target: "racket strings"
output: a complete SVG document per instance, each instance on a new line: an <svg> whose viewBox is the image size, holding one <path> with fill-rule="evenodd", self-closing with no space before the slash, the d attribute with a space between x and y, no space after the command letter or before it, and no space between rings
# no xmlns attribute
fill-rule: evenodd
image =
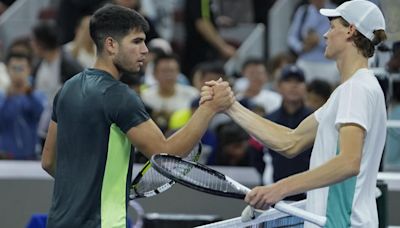
<svg viewBox="0 0 400 228"><path fill-rule="evenodd" d="M217 191L227 192L234 193L242 194L244 192L229 182L223 177L215 174L206 170L199 168L191 163L178 160L171 158L166 158L161 164L165 170L169 172L173 175L183 180L201 187Z"/></svg>
<svg viewBox="0 0 400 228"><path fill-rule="evenodd" d="M158 172L153 168L152 168L150 163L146 163L147 168L141 171L141 176L137 182L131 188L131 198L134 198L146 196L152 196L169 188L175 183L168 178ZM190 161L198 161L200 157L202 148L200 143L195 146L185 158Z"/></svg>
<svg viewBox="0 0 400 228"><path fill-rule="evenodd" d="M156 171L154 169L150 169L146 171L146 172L139 181L134 187L136 192L140 194L143 194L149 191L155 190L156 189L162 185L171 181L167 178L160 174Z"/></svg>

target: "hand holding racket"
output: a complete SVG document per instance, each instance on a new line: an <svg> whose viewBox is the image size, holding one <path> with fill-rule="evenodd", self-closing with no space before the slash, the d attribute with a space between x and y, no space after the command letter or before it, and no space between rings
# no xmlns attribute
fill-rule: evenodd
<svg viewBox="0 0 400 228"><path fill-rule="evenodd" d="M221 173L206 166L197 163L184 160L178 157L165 154L152 155L151 162L155 170L166 177L190 188L216 195L240 199L244 199L246 195L250 190L250 189L237 182L231 178ZM306 211L282 202L279 202L275 204L274 208L285 213L303 218L305 220L323 227L326 222L326 217L316 215Z"/></svg>

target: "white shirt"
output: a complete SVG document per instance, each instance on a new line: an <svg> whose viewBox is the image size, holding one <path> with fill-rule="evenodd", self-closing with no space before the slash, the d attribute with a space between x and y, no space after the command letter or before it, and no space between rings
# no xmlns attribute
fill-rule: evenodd
<svg viewBox="0 0 400 228"><path fill-rule="evenodd" d="M155 85L142 92L142 98L143 102L155 111L164 111L170 113L185 108L189 108L191 101L198 97L199 93L197 89L193 87L179 84L175 84L175 94L172 96L167 98L163 97L158 93L159 89L158 85Z"/></svg>
<svg viewBox="0 0 400 228"><path fill-rule="evenodd" d="M38 69L36 76L36 82L35 86L38 91L42 91L46 96L47 100L38 125L38 134L43 138L46 136L49 123L51 119L53 101L55 96L58 91L62 86L61 79L61 55L57 55L59 56L51 62L48 62L44 60L41 63Z"/></svg>
<svg viewBox="0 0 400 228"><path fill-rule="evenodd" d="M0 92L2 92L6 93L7 90L11 82L8 74L7 69L4 63L0 62Z"/></svg>
<svg viewBox="0 0 400 228"><path fill-rule="evenodd" d="M36 77L36 89L45 93L46 97L47 95L49 105L51 106L54 98L56 94L61 87L62 86L61 79L61 71L60 73L61 65L61 55L58 55L56 59L55 58L52 62L48 62L44 60L41 63L38 69Z"/></svg>
<svg viewBox="0 0 400 228"><path fill-rule="evenodd" d="M357 176L328 187L309 191L307 195L307 210L314 213L327 216L327 227L378 227L378 221L375 197L376 180L386 136L386 111L384 95L377 80L371 71L367 69L359 69L353 76L337 88L332 94L327 103L315 112L315 117L319 124L310 162L310 169L320 166L336 156L339 152L339 130L341 125L347 123L354 123L365 129L365 138L362 151L362 157L360 167L360 171ZM305 227L315 227L307 223Z"/></svg>
<svg viewBox="0 0 400 228"><path fill-rule="evenodd" d="M80 48L77 56L76 59L84 68L90 68L94 66L96 59L96 54L94 53L89 53L86 49L82 48ZM72 51L75 46L74 42L72 41L64 45L66 51L72 56Z"/></svg>

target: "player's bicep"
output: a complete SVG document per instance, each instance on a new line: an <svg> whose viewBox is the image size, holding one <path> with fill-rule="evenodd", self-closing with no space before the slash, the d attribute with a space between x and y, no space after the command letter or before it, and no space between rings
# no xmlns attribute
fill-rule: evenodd
<svg viewBox="0 0 400 228"><path fill-rule="evenodd" d="M149 120L145 121L138 125L129 129L127 132L127 136L134 146L148 158L150 158L153 154L163 152L162 149L164 148L166 140L165 137L159 128L152 119L147 119Z"/></svg>
<svg viewBox="0 0 400 228"><path fill-rule="evenodd" d="M345 156L346 160L351 161L354 165L355 170L358 172L360 165L361 160L364 141L365 135L365 129L357 124L349 123L347 124L341 124L339 132L339 137L340 143L339 141L340 156Z"/></svg>
<svg viewBox="0 0 400 228"><path fill-rule="evenodd" d="M57 153L56 155L57 134L57 123L52 120L51 119L49 126L47 135L45 143L43 148L41 164L42 164L43 169L51 175L54 176L55 169L56 163L56 159Z"/></svg>
<svg viewBox="0 0 400 228"><path fill-rule="evenodd" d="M293 153L297 154L309 148L313 145L316 135L318 127L318 122L315 117L313 113L312 115L310 115L300 123L298 127L291 132L292 136L296 142L296 143L293 149Z"/></svg>

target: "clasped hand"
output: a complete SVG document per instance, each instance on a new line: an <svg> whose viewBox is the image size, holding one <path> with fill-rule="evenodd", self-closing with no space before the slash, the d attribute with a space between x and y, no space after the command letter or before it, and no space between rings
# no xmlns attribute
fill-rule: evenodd
<svg viewBox="0 0 400 228"><path fill-rule="evenodd" d="M201 90L201 94L200 105L209 105L217 112L225 111L227 109L235 102L235 98L233 92L230 87L228 82L224 81L221 78L216 81L212 80L205 83Z"/></svg>

